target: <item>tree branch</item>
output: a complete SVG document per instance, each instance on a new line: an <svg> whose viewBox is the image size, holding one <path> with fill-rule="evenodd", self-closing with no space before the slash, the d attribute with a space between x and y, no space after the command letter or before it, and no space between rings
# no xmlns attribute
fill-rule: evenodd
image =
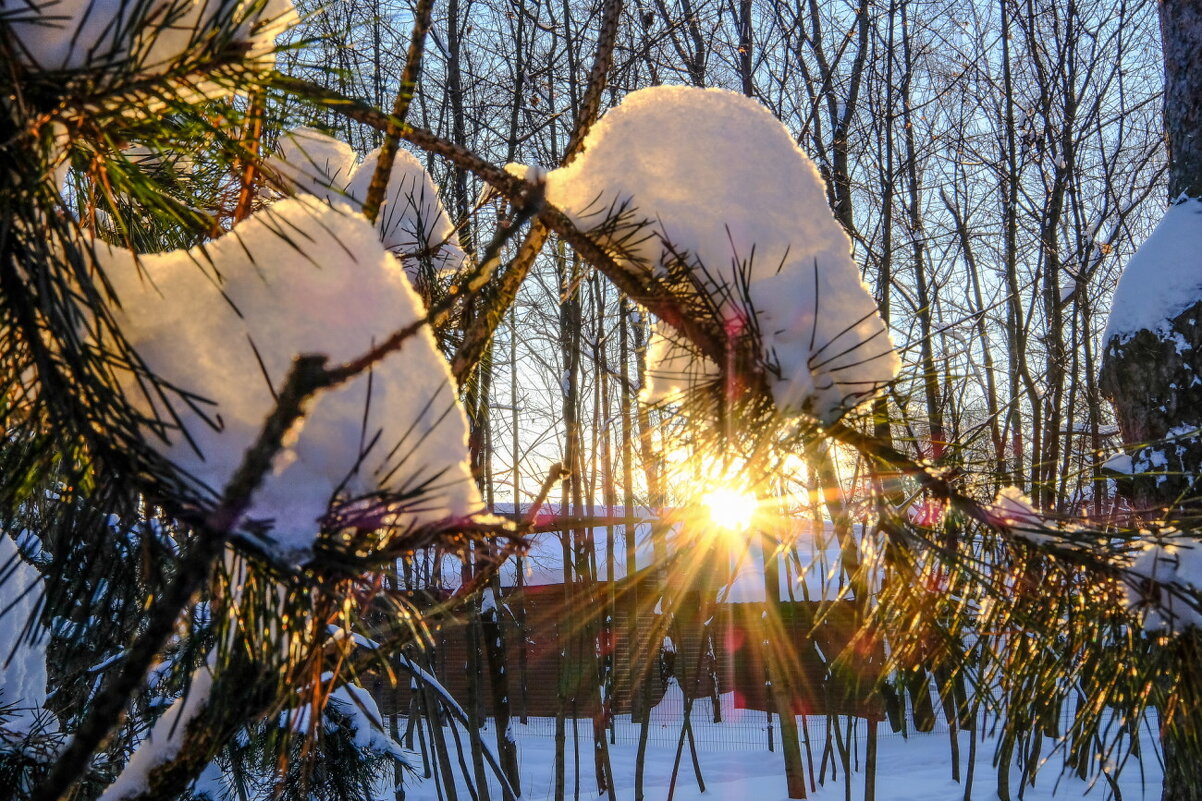
<svg viewBox="0 0 1202 801"><path fill-rule="evenodd" d="M375 223L391 174L399 142L400 125L404 124L414 93L421 68L425 39L430 27L433 0L418 0L414 13L414 19L410 42L399 88L393 105L392 116L399 124L390 126L386 131L362 210L369 222Z"/></svg>

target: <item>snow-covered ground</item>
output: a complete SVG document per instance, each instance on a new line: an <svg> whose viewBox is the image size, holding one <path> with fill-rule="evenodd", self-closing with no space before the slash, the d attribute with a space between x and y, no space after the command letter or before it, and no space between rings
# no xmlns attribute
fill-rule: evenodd
<svg viewBox="0 0 1202 801"><path fill-rule="evenodd" d="M768 751L764 712L740 710L726 724L707 723L703 708L694 723L705 793L700 792L686 744L672 797L676 801L782 801L788 798L777 734L775 752ZM966 786L951 779L950 736L946 729L929 733L893 734L883 722L879 727L875 798L879 801L951 801L964 798ZM519 745L523 799L530 801L554 798L554 720L533 718L525 725L514 723L513 730ZM669 796L680 728L661 713L654 716L643 784L647 801L665 801ZM1105 779L1092 784L1062 773L1063 752L1046 753L1034 787L1025 788L1024 801L1110 797ZM639 728L627 716L618 718L610 756L616 781L616 798L620 801L634 799L634 770ZM826 782L809 791L808 797L820 801L864 798L865 723L860 721L854 734L850 793L841 765L833 780L828 765ZM1145 733L1143 774L1132 760L1118 781L1124 801L1159 801L1161 773L1150 738ZM986 801L996 798L997 772L992 764L996 741L985 733L976 748L971 798ZM578 721L579 773L579 799L598 799L591 749L591 721ZM407 801L439 801L440 795L433 779L410 778L405 787ZM826 729L825 717L810 717L806 723L812 741L815 777L819 774ZM568 726L565 797L574 798L576 758L572 732ZM959 732L962 780L968 770L970 737ZM1011 768L1011 797L1018 797L1020 770ZM457 793L459 800L473 797L461 782ZM501 799L498 786L490 786L490 799ZM494 734L486 730L485 743L491 745Z"/></svg>

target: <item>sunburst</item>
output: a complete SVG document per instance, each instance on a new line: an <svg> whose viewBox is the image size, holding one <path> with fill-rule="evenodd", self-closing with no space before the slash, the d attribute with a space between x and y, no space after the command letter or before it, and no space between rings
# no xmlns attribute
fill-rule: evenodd
<svg viewBox="0 0 1202 801"><path fill-rule="evenodd" d="M724 485L715 488L704 495L701 500L709 515L711 522L721 529L734 533L742 532L750 527L760 504L755 494L730 485Z"/></svg>

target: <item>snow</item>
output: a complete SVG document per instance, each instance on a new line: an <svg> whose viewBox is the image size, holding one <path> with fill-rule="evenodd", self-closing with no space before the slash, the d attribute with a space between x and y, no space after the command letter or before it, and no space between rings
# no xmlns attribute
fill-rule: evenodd
<svg viewBox="0 0 1202 801"><path fill-rule="evenodd" d="M840 550L831 524L827 523L821 537L814 537L809 528L806 535L799 538L789 554L779 556L778 589L781 600L791 601L849 599L855 597L842 575ZM744 546L733 550L729 557L734 569L728 581L718 590L717 600L723 603L762 603L767 600L763 549ZM860 534L860 527L856 526L856 534Z"/></svg>
<svg viewBox="0 0 1202 801"><path fill-rule="evenodd" d="M711 541L712 534L675 525L665 535L669 557L677 560L670 568L688 576L707 575L705 581L721 603L763 603L766 599L762 546L745 536L730 533ZM825 521L820 530L809 520L795 521L792 544L780 558L779 585L782 600L830 600L853 597L842 575L840 553L832 523ZM522 584L527 587L553 586L564 582L562 533L542 532L525 536L528 547L522 557ZM635 530L637 568L645 568L656 559L646 510L639 510ZM596 574L602 581L609 575L608 526L594 526L590 532L596 544ZM614 525L613 576L617 581L628 577L624 524ZM460 586L460 565L456 556L443 554L441 588L453 590ZM498 569L500 584L506 590L518 586L517 558L510 556ZM612 518L619 520L625 516L620 506L612 509ZM593 510L596 515L605 516L605 510L599 506ZM720 574L714 566L720 562L727 566ZM486 607L490 602L484 597L481 601ZM862 527L854 526L858 537Z"/></svg>
<svg viewBox="0 0 1202 801"><path fill-rule="evenodd" d="M291 0L152 0L134 3L117 0L0 0L0 11L14 37L17 57L31 68L43 70L80 70L133 71L145 74L159 73L188 56L194 56L200 46L221 47L229 43L241 45L243 62L271 68L276 37L297 20Z"/></svg>
<svg viewBox="0 0 1202 801"><path fill-rule="evenodd" d="M774 752L767 750L768 728L764 712L730 708L728 697L723 696L723 723L713 724L710 699L696 699L690 717L706 792L699 792L687 744L683 752L672 797L677 801L784 801L788 797L780 748L780 727L773 725ZM907 738L891 731L886 723L878 724L876 801L940 801L965 797L965 784L951 778L949 734L944 723L933 733L911 732ZM531 717L528 724L511 723L517 744L524 799L548 799L554 797L554 719ZM654 709L645 762L644 788L646 801L667 801L682 719L682 703L663 702ZM1068 771L1061 773L1062 752L1046 754L1033 786L1022 787L1024 801L1047 801L1107 797L1105 780L1097 778L1094 786ZM833 780L827 766L825 782L807 791L811 801L840 801L847 797L864 799L866 722L857 719L851 747L852 775L845 775L840 765ZM582 797L593 796L596 786L593 760L590 756L593 720L568 721L565 785L570 796L578 778ZM622 714L615 721L616 744L608 745L618 799L634 799L634 776L639 724ZM1160 797L1161 768L1154 755L1155 738L1142 731L1143 766L1128 764L1117 781L1125 799L1151 801ZM981 725L971 797L996 798L996 769L990 766L998 741ZM434 801L440 797L435 778L406 775L404 788L407 801ZM821 755L828 731L826 717L810 716L804 720L812 744L815 774L823 770ZM962 774L968 770L970 734L958 732ZM381 783L372 799L392 799L391 788ZM1010 768L1011 788L1020 788L1021 770ZM462 777L456 780L460 799L470 797ZM573 759L573 744L579 743L581 759ZM491 797L500 797L490 776Z"/></svg>
<svg viewBox="0 0 1202 801"><path fill-rule="evenodd" d="M690 388L711 382L721 377L721 369L709 359L697 355L669 325L657 320L653 326L647 348L646 367L648 383L641 395L648 402L668 401L673 402L682 399Z"/></svg>
<svg viewBox="0 0 1202 801"><path fill-rule="evenodd" d="M0 718L0 726L9 732L20 735L57 730L57 720L43 709L47 693L46 642L45 636L33 643L25 635L26 626L37 612L41 602L41 576L38 570L23 560L14 541L4 534L0 534L0 709L9 708Z"/></svg>
<svg viewBox="0 0 1202 801"><path fill-rule="evenodd" d="M195 781L190 789L191 796L198 799L209 799L209 801L223 801L229 797L229 783L217 762L210 762Z"/></svg>
<svg viewBox="0 0 1202 801"><path fill-rule="evenodd" d="M1119 453L1109 458L1102 466L1103 470L1115 473L1130 474L1134 472L1133 460L1131 454Z"/></svg>
<svg viewBox="0 0 1202 801"><path fill-rule="evenodd" d="M1202 298L1202 263L1198 260L1202 249L1202 200L1188 199L1171 206L1152 234L1128 261L1114 295L1108 326L1103 341L1108 342L1117 337L1122 343L1144 329L1158 335L1168 334L1172 319Z"/></svg>
<svg viewBox="0 0 1202 801"><path fill-rule="evenodd" d="M138 795L148 790L151 771L175 759L185 738L188 725L205 710L212 687L213 677L209 666L203 666L193 673L190 685L184 695L174 701L168 709L155 723L146 739L141 742L117 778L100 797L100 801L117 801Z"/></svg>
<svg viewBox="0 0 1202 801"><path fill-rule="evenodd" d="M1202 542L1195 538L1172 531L1165 531L1160 536L1146 538L1127 566L1128 577L1123 583L1129 606L1143 615L1143 627L1149 631L1167 631L1179 633L1190 627L1202 627L1202 611L1198 608L1202 597Z"/></svg>
<svg viewBox="0 0 1202 801"><path fill-rule="evenodd" d="M350 683L344 683L331 691L326 700L326 707L322 710L321 718L326 731L332 731L343 725L349 733L351 744L362 753L389 756L409 764L414 755L399 745L385 730L384 719L373 696L363 687ZM313 706L306 703L289 709L278 719L279 726L286 727L297 734L308 736L313 732ZM322 684L332 682L334 674L328 671L321 675ZM360 646L369 641L357 637L356 641ZM371 642L368 647L373 649L379 646Z"/></svg>
<svg viewBox="0 0 1202 801"><path fill-rule="evenodd" d="M872 297L852 259L850 240L832 215L818 170L796 145L788 130L757 102L725 90L662 86L632 92L591 129L580 158L546 175L546 197L586 230L593 230L630 269L664 275L668 265L681 259L690 267L695 285L714 300L731 335L758 331L761 356L773 376L772 389L778 408L787 413L807 413L828 421L865 400L897 375L899 360ZM665 330L661 325L659 342L648 359L654 370L646 396L651 401L672 399L689 385L689 373L713 374L714 366L697 365L674 346L663 344Z"/></svg>
<svg viewBox="0 0 1202 801"><path fill-rule="evenodd" d="M330 623L327 627L327 631L335 642L350 639L356 646L371 650L379 650L380 644L361 634Z"/></svg>
<svg viewBox="0 0 1202 801"><path fill-rule="evenodd" d="M1036 508L1028 497L1017 487L1010 486L1001 489L989 510L997 524L1006 528L1013 534L1023 538L1036 545L1052 543L1062 547L1074 547L1074 540L1069 535L1078 534L1083 530L1080 526L1067 520L1050 517Z"/></svg>
<svg viewBox="0 0 1202 801"><path fill-rule="evenodd" d="M391 756L407 763L412 755L402 747L385 732L383 723L384 719L372 695L364 688L351 684L343 684L330 695L328 702L340 713L348 718L353 744L361 751Z"/></svg>
<svg viewBox="0 0 1202 801"><path fill-rule="evenodd" d="M462 267L465 257L452 222L441 202L434 181L416 157L405 149L398 149L376 224L382 242L386 248L398 254L410 275L415 275L423 257L428 258L436 272L452 272ZM279 144L279 154L267 160L268 167L279 177L286 188L312 194L331 202L341 199L361 210L377 166L379 150L372 151L360 163L349 145L313 129L301 127L282 135Z"/></svg>
<svg viewBox="0 0 1202 801"><path fill-rule="evenodd" d="M414 662L401 654L395 654L399 666L409 672L415 681L420 681L437 696L445 709L450 712L457 723L463 726L468 726L470 719L448 690L439 683L437 679ZM493 771L495 777L501 777L500 763L494 750L484 739L476 740L486 761ZM516 795L506 781L505 794Z"/></svg>
<svg viewBox="0 0 1202 801"><path fill-rule="evenodd" d="M1011 532L1036 544L1046 543L1055 539L1047 533L1056 527L1054 523L1046 519L1034 506L1030 498L1017 487L1010 486L1000 489L989 511L999 524L1008 528Z"/></svg>
<svg viewBox="0 0 1202 801"><path fill-rule="evenodd" d="M1156 536L1146 534L1137 542L1134 552L1116 561L1123 570L1122 581L1128 607L1140 616L1145 630L1178 633L1190 627L1202 627L1202 540L1167 529ZM1008 528L1010 532L1035 544L1056 543L1064 546L1072 542L1057 536L1081 531L1077 525L1045 517L1017 487L1007 487L1000 490L989 511L997 523ZM1115 456L1106 465L1117 462L1113 470L1130 473L1130 458L1125 464Z"/></svg>
<svg viewBox="0 0 1202 801"><path fill-rule="evenodd" d="M382 249L367 221L344 206L304 196L283 200L249 218L225 236L195 249L143 256L97 246L97 256L120 304L116 321L149 369L171 384L210 400L187 405L172 398L180 426L157 432L147 424L147 440L203 488L219 491L236 469L274 404L273 388L282 385L295 354L319 351L338 363L358 356L395 330L422 317L422 304L395 258ZM392 525L403 529L468 516L482 507L468 461L466 417L457 398L453 377L427 326L369 373L313 398L301 430L293 432L247 512L250 519L274 521L269 545L286 558L304 558L335 493L341 522ZM118 377L129 398L147 418L171 419L162 398L147 391L133 371L121 370ZM353 502L382 489L398 498L385 507Z"/></svg>
<svg viewBox="0 0 1202 801"><path fill-rule="evenodd" d="M665 543L670 558L677 560L672 567L683 575L714 574L715 559L723 562L730 569L717 576L719 580L711 585L722 603L752 603L765 601L763 548L749 536L733 533L717 535L705 528L673 523L666 534ZM793 541L781 561L779 590L783 599L831 599L851 597L841 579L840 553L832 523L824 521L820 529L810 520L795 520L791 530ZM521 556L522 584L528 587L558 585L564 581L562 532L540 532L524 536L528 547ZM636 570L652 564L656 555L651 535L652 520L647 510L640 508L634 514ZM617 581L628 577L625 524L613 524L613 576ZM589 530L596 547L596 575L603 580L610 574L608 546L609 526L594 526ZM459 562L453 554L442 555L442 589L457 589L460 584ZM517 557L510 556L497 570L501 587L507 589L518 586ZM583 509L581 515L624 520L626 511L620 507ZM511 505L498 504L498 513L511 514ZM553 516L557 507L550 503L544 509ZM492 601L485 595L481 603L487 608ZM858 537L862 526L854 526Z"/></svg>

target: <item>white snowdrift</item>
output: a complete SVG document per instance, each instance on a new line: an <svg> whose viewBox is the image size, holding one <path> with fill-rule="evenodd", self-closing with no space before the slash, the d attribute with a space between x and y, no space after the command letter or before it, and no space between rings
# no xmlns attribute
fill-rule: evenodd
<svg viewBox="0 0 1202 801"><path fill-rule="evenodd" d="M1188 199L1171 206L1152 234L1139 248L1126 265L1114 295L1107 329L1102 342L1108 343L1116 337L1125 342L1142 329L1158 335L1167 334L1172 319L1202 298L1202 200Z"/></svg>
<svg viewBox="0 0 1202 801"><path fill-rule="evenodd" d="M140 2L109 0L0 0L0 10L14 38L16 54L28 67L43 70L131 71L142 74L155 74L208 47L228 42L240 47L242 63L256 63L267 69L274 63L275 38L297 20L291 0L147 0Z"/></svg>
<svg viewBox="0 0 1202 801"><path fill-rule="evenodd" d="M281 386L297 353L324 353L335 363L356 357L397 329L422 317L422 304L395 258L382 249L367 221L348 208L305 196L275 203L204 247L134 258L130 252L99 249L98 257L121 305L116 314L120 327L151 371L177 387L212 401L192 408L174 399L171 404L182 428L148 436L164 456L210 489L221 491L274 406L273 389ZM276 459L275 468L255 497L248 518L273 520L271 536L281 554L304 555L338 490L339 502L383 490L406 499L392 503L376 521L404 528L472 514L482 506L468 463L466 420L445 361L427 326L366 375L316 397L299 432ZM131 371L120 376L128 397L147 415L170 421L163 399L152 395Z"/></svg>
<svg viewBox="0 0 1202 801"><path fill-rule="evenodd" d="M581 157L546 176L547 200L567 212L581 228L598 232L631 269L661 272L678 259L691 266L701 290L711 296L733 332L758 328L763 359L775 376L772 388L779 409L788 413L807 413L828 421L868 398L895 377L900 363L873 299L851 257L851 242L831 213L820 175L785 127L757 102L725 90L664 86L632 92L591 129ZM651 401L673 397L696 379L714 375L714 366L701 365L661 335L648 354L653 378L646 395ZM613 214L623 209L628 213L614 225Z"/></svg>
<svg viewBox="0 0 1202 801"><path fill-rule="evenodd" d="M465 256L452 223L441 202L432 178L414 155L403 149L398 149L376 225L380 238L386 248L398 254L410 275L416 275L422 258L428 258L435 272L453 272L462 266ZM349 145L310 128L298 128L282 136L279 143L279 155L268 159L268 167L291 189L312 194L331 202L342 200L361 210L377 167L379 150L372 151L360 163Z"/></svg>

